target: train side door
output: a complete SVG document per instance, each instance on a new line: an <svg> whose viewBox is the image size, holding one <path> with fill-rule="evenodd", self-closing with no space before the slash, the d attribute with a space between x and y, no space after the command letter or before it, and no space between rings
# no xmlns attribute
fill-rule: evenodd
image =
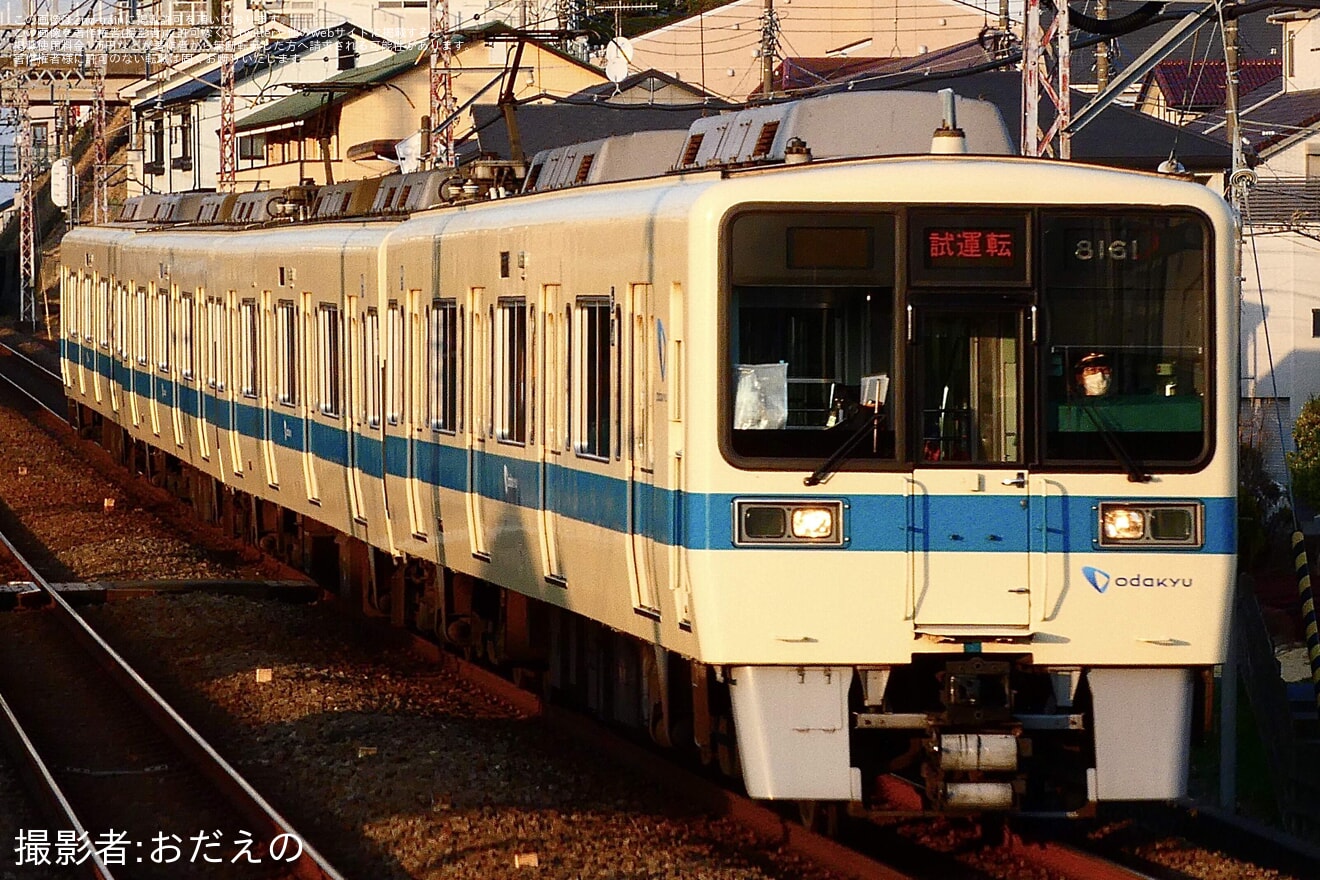
<svg viewBox="0 0 1320 880"><path fill-rule="evenodd" d="M917 630L940 634L1025 632L1030 620L1031 507L1023 448L1026 365L1024 350L1027 311L1022 308L998 306L981 308L914 308L910 333L912 452L916 459L908 498L914 613Z"/></svg>
<svg viewBox="0 0 1320 880"><path fill-rule="evenodd" d="M473 557L489 561L490 555L486 542L485 515L482 493L484 459L487 452L487 440L491 432L493 381L491 366L491 330L484 302L484 288L474 287L469 290L469 307L471 338L468 349L470 353L469 387L466 397L470 407L467 423L468 442L467 509L470 546ZM493 318L493 308L489 318Z"/></svg>
<svg viewBox="0 0 1320 880"><path fill-rule="evenodd" d="M633 284L630 289L632 333L630 342L632 419L629 492L630 554L632 558L635 608L650 614L659 615L659 602L656 592L655 528L661 520L655 509L657 502L654 483L654 443L652 419L654 368L652 362L653 330L652 284Z"/></svg>
<svg viewBox="0 0 1320 880"><path fill-rule="evenodd" d="M544 412L541 422L544 434L541 449L541 473L540 534L544 576L548 582L564 586L565 580L561 565L559 540L560 514L557 506L559 481L561 477L568 424L567 405L569 334L571 315L564 310L560 285L554 284L543 287L544 326L542 350L544 361L542 372Z"/></svg>
<svg viewBox="0 0 1320 880"><path fill-rule="evenodd" d="M122 388L126 384L127 367L125 361L125 351L124 340L126 316L126 289L123 283L116 281L113 288L113 300L107 304L110 311L107 330L110 353L110 365L109 392L113 412L118 413L122 404Z"/></svg>

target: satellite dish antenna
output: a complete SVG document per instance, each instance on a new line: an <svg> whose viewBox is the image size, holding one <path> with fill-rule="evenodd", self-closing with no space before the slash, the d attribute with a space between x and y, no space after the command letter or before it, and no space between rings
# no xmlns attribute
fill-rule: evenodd
<svg viewBox="0 0 1320 880"><path fill-rule="evenodd" d="M613 37L606 47L605 54L606 59L605 70L607 78L610 82L617 84L627 77L629 65L635 53L631 41L624 37Z"/></svg>

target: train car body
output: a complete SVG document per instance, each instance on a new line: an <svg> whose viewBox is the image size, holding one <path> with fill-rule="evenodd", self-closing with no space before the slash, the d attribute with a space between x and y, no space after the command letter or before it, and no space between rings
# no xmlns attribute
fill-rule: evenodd
<svg viewBox="0 0 1320 880"><path fill-rule="evenodd" d="M436 573L389 613L491 657L545 669L547 682L601 713L740 772L752 796L916 810L1080 811L1100 800L1176 798L1184 793L1197 682L1225 656L1235 569L1237 299L1230 212L1219 196L1190 181L1062 163L997 157L920 155L701 171L450 206L393 218L231 228L80 228L64 239L64 355L69 398L132 443L169 453L231 492L263 501L388 560L416 561Z"/></svg>

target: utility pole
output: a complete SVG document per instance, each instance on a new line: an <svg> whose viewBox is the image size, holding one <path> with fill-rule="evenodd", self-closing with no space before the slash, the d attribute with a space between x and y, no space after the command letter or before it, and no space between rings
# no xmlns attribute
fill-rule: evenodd
<svg viewBox="0 0 1320 880"><path fill-rule="evenodd" d="M1109 80L1109 45L1108 40L1102 40L1096 47L1096 71L1097 93L1102 91L1107 87ZM1096 11L1096 19L1105 21L1108 17L1108 0L1097 0Z"/></svg>
<svg viewBox="0 0 1320 880"><path fill-rule="evenodd" d="M454 113L455 102L452 87L452 47L448 0L429 0L430 84L430 115L426 135L429 142L429 164L434 168L455 167L453 121L450 117Z"/></svg>
<svg viewBox="0 0 1320 880"><path fill-rule="evenodd" d="M1225 17L1223 38L1225 47L1226 71L1226 119L1225 130L1231 152L1231 166L1233 173L1243 168L1243 156L1239 115L1239 32L1238 19L1235 15Z"/></svg>
<svg viewBox="0 0 1320 880"><path fill-rule="evenodd" d="M220 48L220 96L219 163L217 178L217 190L223 192L233 192L236 187L237 158L236 153L235 88L235 54L232 0L219 0L220 14L219 30Z"/></svg>
<svg viewBox="0 0 1320 880"><path fill-rule="evenodd" d="M1071 135L1067 130L1071 117L1070 92L1070 41L1067 2L1057 2L1054 16L1046 27L1041 26L1041 0L1027 0L1023 60L1023 113L1021 135L1022 155L1034 157L1053 156L1067 161L1071 156ZM1054 118L1048 129L1042 130L1040 120L1043 91L1045 100L1054 112ZM1051 51L1056 79L1052 80L1050 66Z"/></svg>
<svg viewBox="0 0 1320 880"><path fill-rule="evenodd" d="M20 176L19 202L20 226L19 253L20 261L20 323L29 322L35 330L36 318L35 293L38 285L36 245L36 220L34 210L35 200L34 196L35 170L28 90L28 83L25 77L20 77L15 81L16 97L15 104L19 119L17 142Z"/></svg>
<svg viewBox="0 0 1320 880"><path fill-rule="evenodd" d="M96 52L92 60L94 74L92 107L94 152L93 179L93 222L98 225L108 222L109 218L108 197L108 169L107 165L105 81L107 58L105 53ZM76 211L72 216L77 216Z"/></svg>
<svg viewBox="0 0 1320 880"><path fill-rule="evenodd" d="M762 37L760 50L763 96L768 99L773 95L773 66L777 41L777 21L772 0L764 0L764 10L762 18Z"/></svg>

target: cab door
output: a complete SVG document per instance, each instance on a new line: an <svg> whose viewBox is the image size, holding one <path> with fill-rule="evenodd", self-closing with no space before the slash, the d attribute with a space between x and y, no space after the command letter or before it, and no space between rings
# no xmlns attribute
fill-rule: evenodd
<svg viewBox="0 0 1320 880"><path fill-rule="evenodd" d="M919 631L941 634L1011 634L1026 630L1030 621L1031 505L1024 457L1026 384L1029 374L1025 349L1029 339L1027 308L999 306L953 308L943 305L913 308L909 362L913 368L910 391L914 464L908 500L915 624Z"/></svg>

